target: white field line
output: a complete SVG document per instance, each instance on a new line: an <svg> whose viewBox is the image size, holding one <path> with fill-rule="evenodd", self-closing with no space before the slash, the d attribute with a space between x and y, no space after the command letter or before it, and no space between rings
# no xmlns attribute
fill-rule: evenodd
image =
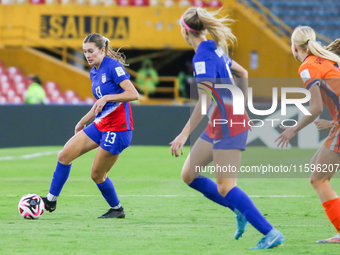
<svg viewBox="0 0 340 255"><path fill-rule="evenodd" d="M28 159L38 157L51 155L56 154L60 151L46 151L48 152L36 153L30 154L18 156L10 156L0 157L0 161L11 160L24 159Z"/></svg>
<svg viewBox="0 0 340 255"><path fill-rule="evenodd" d="M249 195L249 197L256 198L302 198L311 197L311 195ZM203 195L144 195L140 194L138 195L117 195L120 197L199 197ZM76 194L72 195L63 195L61 196L78 197L87 197L102 196L100 195L85 195ZM20 195L0 195L1 198L1 196L10 197L16 197Z"/></svg>

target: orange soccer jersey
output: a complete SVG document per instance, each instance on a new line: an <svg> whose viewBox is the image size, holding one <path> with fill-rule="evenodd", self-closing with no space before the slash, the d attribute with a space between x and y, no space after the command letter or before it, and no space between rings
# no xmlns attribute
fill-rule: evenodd
<svg viewBox="0 0 340 255"><path fill-rule="evenodd" d="M340 71L339 66L335 62L325 59L324 59L311 55L304 60L299 69L299 73L307 89L314 85L318 85L320 89L322 98L323 104L327 106L335 124L335 128L332 129L328 138L324 144L328 148L336 152L340 152L340 148L339 144L340 138Z"/></svg>

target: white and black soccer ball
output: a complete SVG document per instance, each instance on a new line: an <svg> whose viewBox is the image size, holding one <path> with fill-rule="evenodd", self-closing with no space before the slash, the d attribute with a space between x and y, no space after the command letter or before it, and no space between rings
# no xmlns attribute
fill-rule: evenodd
<svg viewBox="0 0 340 255"><path fill-rule="evenodd" d="M36 219L40 218L43 213L44 213L45 207L44 203L41 197L35 194L27 194L21 198L18 205L18 209L21 216L26 219Z"/></svg>

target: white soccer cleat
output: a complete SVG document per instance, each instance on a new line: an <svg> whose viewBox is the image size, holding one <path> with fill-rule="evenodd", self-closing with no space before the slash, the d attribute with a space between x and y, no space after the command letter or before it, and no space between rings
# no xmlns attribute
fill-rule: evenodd
<svg viewBox="0 0 340 255"><path fill-rule="evenodd" d="M317 243L336 243L340 244L340 233L339 233L333 237L326 239L318 240Z"/></svg>

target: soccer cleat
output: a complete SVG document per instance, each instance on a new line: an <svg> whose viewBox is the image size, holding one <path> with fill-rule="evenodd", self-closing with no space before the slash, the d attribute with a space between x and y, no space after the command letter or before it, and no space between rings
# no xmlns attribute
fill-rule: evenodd
<svg viewBox="0 0 340 255"><path fill-rule="evenodd" d="M318 240L317 243L336 243L340 244L340 233L339 233L333 237L326 239Z"/></svg>
<svg viewBox="0 0 340 255"><path fill-rule="evenodd" d="M237 241L241 236L242 238L242 234L245 232L248 221L246 219L236 208L234 211L234 212L236 215L237 225L237 229L234 236Z"/></svg>
<svg viewBox="0 0 340 255"><path fill-rule="evenodd" d="M252 247L249 249L266 249L273 248L284 243L285 240L283 234L277 230L276 229L272 229L269 233L258 242L257 247Z"/></svg>
<svg viewBox="0 0 340 255"><path fill-rule="evenodd" d="M123 207L121 207L117 209L110 208L109 211L101 216L97 217L98 218L125 218L125 213Z"/></svg>
<svg viewBox="0 0 340 255"><path fill-rule="evenodd" d="M41 197L45 205L45 209L50 212L53 212L56 208L57 201L49 201L48 202L47 197Z"/></svg>

